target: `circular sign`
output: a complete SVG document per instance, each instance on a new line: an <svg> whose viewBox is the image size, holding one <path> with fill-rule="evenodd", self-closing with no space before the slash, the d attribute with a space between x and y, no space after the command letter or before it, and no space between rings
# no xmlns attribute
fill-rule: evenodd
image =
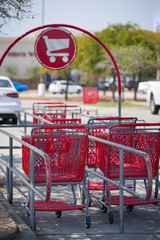
<svg viewBox="0 0 160 240"><path fill-rule="evenodd" d="M77 46L76 41L72 34L67 30L63 28L49 28L41 33L36 39L34 49L35 55L40 64L49 69L52 69L57 70L62 69L70 65L74 59L76 55L77 51Z"/></svg>

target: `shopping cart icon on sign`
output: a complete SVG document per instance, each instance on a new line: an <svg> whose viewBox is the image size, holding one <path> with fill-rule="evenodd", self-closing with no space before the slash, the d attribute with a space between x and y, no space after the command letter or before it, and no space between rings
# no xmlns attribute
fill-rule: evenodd
<svg viewBox="0 0 160 240"><path fill-rule="evenodd" d="M69 53L58 52L54 52L54 51L61 50L69 48L69 39L48 39L48 36L43 36L44 39L46 44L47 49L46 53L50 58L50 62L54 63L56 61L56 57L62 57L62 61L65 62L69 61L68 60Z"/></svg>

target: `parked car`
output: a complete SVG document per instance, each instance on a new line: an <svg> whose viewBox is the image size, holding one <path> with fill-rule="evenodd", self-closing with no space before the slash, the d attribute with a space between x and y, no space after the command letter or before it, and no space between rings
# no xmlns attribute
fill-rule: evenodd
<svg viewBox="0 0 160 240"><path fill-rule="evenodd" d="M13 82L14 86L15 87L17 91L27 91L28 89L27 85L16 82Z"/></svg>
<svg viewBox="0 0 160 240"><path fill-rule="evenodd" d="M138 87L138 91L142 93L145 93L146 95L146 99L150 106L150 110L152 114L158 114L160 107L160 81L149 81L145 82L140 82Z"/></svg>
<svg viewBox="0 0 160 240"><path fill-rule="evenodd" d="M150 85L152 84L152 81L143 81L145 82L141 82L138 84L138 88L137 91L141 93L146 94Z"/></svg>
<svg viewBox="0 0 160 240"><path fill-rule="evenodd" d="M109 80L108 79L104 80L103 79L99 79L98 82L98 89L101 90L105 90L103 89L108 90L108 88L109 88L111 84Z"/></svg>
<svg viewBox="0 0 160 240"><path fill-rule="evenodd" d="M66 85L67 81L65 80L58 80L60 81L55 81L50 84L48 90L50 92L56 94L54 93L59 93L64 94L66 90ZM82 87L71 81L69 81L68 89L68 93L75 93L80 94L82 91Z"/></svg>
<svg viewBox="0 0 160 240"><path fill-rule="evenodd" d="M17 121L21 106L20 105L20 101L18 93L14 86L12 82L9 78L4 76L0 76L0 117L3 121L3 123L5 123L9 121L11 119L13 124L17 124Z"/></svg>

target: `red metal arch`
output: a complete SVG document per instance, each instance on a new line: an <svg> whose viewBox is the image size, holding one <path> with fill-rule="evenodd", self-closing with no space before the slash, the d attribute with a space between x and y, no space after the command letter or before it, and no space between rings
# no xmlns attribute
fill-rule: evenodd
<svg viewBox="0 0 160 240"><path fill-rule="evenodd" d="M105 44L98 38L96 36L89 32L83 29L72 25L64 24L47 24L49 25L44 25L33 29L27 32L16 39L7 49L2 56L0 60L0 66L1 66L4 59L12 47L23 38L28 35L38 30L40 30L44 28L53 27L63 27L75 29L84 33L95 39L98 43L99 42L109 55L114 65L116 72L118 80L118 84L119 102L119 116L121 116L121 83L119 70L116 62L112 54Z"/></svg>

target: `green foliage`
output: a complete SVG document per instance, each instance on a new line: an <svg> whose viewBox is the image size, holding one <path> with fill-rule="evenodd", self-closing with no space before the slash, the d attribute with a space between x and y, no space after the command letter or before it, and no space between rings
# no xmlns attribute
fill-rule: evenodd
<svg viewBox="0 0 160 240"><path fill-rule="evenodd" d="M153 53L148 49L138 45L131 45L133 46L124 47L120 47L112 50L114 55L121 74L124 75L131 75L136 74L145 69L153 68L155 66L155 62L153 58Z"/></svg>
<svg viewBox="0 0 160 240"><path fill-rule="evenodd" d="M94 84L94 82L92 78L81 78L78 82L80 85L85 86L93 86Z"/></svg>
<svg viewBox="0 0 160 240"><path fill-rule="evenodd" d="M102 48L98 42L94 39L90 37L82 35L82 37L80 37L76 38L77 41L78 49L76 58L73 63L73 68L75 68L84 72L93 73L95 73L96 72L95 67L96 63L101 60L101 50Z"/></svg>
<svg viewBox="0 0 160 240"><path fill-rule="evenodd" d="M144 70L149 71L152 69L156 68L156 61L157 49L160 50L160 34L155 33L139 29L139 27L137 24L133 24L129 22L130 23L125 24L109 25L107 28L100 32L96 32L95 34L109 49L118 63L119 69L121 73L126 74L132 75ZM73 68L75 68L80 71L98 75L104 75L104 73L109 74L113 73L114 67L109 55L99 43L90 37L83 35L77 37L78 51L77 56L73 64Z"/></svg>
<svg viewBox="0 0 160 240"><path fill-rule="evenodd" d="M18 69L14 66L7 66L6 69L7 74L11 79L17 76L18 74Z"/></svg>
<svg viewBox="0 0 160 240"><path fill-rule="evenodd" d="M50 75L56 79L66 79L66 74L70 71L71 67L70 65L69 67L59 70L51 70L46 68L42 66L40 68L40 74L42 75L46 73L50 74Z"/></svg>
<svg viewBox="0 0 160 240"><path fill-rule="evenodd" d="M32 66L34 67L27 69L27 74L30 78L35 79L40 79L40 68L36 66Z"/></svg>

